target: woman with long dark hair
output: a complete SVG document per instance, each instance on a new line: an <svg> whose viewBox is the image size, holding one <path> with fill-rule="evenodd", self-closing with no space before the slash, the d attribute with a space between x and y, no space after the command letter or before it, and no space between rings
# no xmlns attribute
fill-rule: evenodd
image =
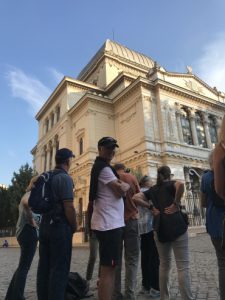
<svg viewBox="0 0 225 300"><path fill-rule="evenodd" d="M187 300L193 300L192 292L191 294L189 271L189 260L188 239L187 228L188 226L183 216L180 211L180 203L184 190L184 185L180 182L171 180L171 169L167 166L163 166L158 169L157 176L157 184L143 193L142 197L151 201L147 205L141 202L141 196L135 196L139 204L150 208L154 216L153 227L155 231L154 236L160 259L159 275L160 297L161 300L170 300L169 283L169 275L171 267L172 255L172 250L174 253L178 275L178 279L179 287L182 299Z"/></svg>

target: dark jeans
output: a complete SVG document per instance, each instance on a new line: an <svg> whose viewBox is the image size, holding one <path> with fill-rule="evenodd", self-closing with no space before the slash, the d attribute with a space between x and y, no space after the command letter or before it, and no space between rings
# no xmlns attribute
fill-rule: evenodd
<svg viewBox="0 0 225 300"><path fill-rule="evenodd" d="M66 223L51 223L43 221L40 226L39 247L39 260L37 276L37 290L38 300L63 300L67 283L70 267L72 247L72 232L70 226Z"/></svg>
<svg viewBox="0 0 225 300"><path fill-rule="evenodd" d="M159 257L157 248L155 243L153 230L151 232L144 234L141 235L141 258L142 280L142 285L146 290L150 290L150 288L155 288L153 289L159 290Z"/></svg>
<svg viewBox="0 0 225 300"><path fill-rule="evenodd" d="M219 280L220 298L221 300L225 300L225 250L221 248L222 239L220 238L213 238L211 237L212 242L216 251L217 260L218 264Z"/></svg>
<svg viewBox="0 0 225 300"><path fill-rule="evenodd" d="M37 233L35 228L27 224L24 227L17 239L21 249L21 252L20 259L18 267L13 276L8 289L5 300L20 300L25 299L24 296L24 292L26 281L27 275L29 270L36 250L38 238L37 240Z"/></svg>

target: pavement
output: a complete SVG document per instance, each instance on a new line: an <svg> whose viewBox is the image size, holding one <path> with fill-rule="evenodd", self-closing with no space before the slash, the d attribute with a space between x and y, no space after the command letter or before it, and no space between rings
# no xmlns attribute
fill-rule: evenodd
<svg viewBox="0 0 225 300"><path fill-rule="evenodd" d="M206 234L199 234L195 237L190 237L189 241L190 259L190 266L191 286L195 300L201 300L205 299L210 300L219 300L218 287L218 277L217 262L215 252L208 235ZM19 248L0 248L0 300L3 300L7 290L9 283L18 263L20 252ZM85 276L88 254L88 247L75 247L73 250L71 266L71 271L79 272L81 276ZM27 300L36 300L35 284L38 258L38 250L33 261L31 269L28 275L25 292L25 296ZM181 300L179 291L175 264L173 259L172 269L170 279L171 288L170 289L172 297L171 300ZM97 299L97 291L95 287L97 279L98 263L96 265L91 285L94 291L94 296L88 299L92 300ZM138 292L141 287L141 272L139 267L138 277L137 292L137 300L142 300L151 299L150 296L142 295L138 295ZM122 277L124 280L124 267Z"/></svg>

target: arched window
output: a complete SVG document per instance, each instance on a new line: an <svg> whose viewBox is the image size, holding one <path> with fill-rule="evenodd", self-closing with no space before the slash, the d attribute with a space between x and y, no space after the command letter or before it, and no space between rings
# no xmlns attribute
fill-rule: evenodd
<svg viewBox="0 0 225 300"><path fill-rule="evenodd" d="M188 114L186 111L187 110L182 110L182 113L180 118L181 122L182 131L183 135L183 138L184 142L190 145L193 145L193 141L192 136L190 122Z"/></svg>
<svg viewBox="0 0 225 300"><path fill-rule="evenodd" d="M216 144L218 141L217 130L215 118L213 116L209 116L208 118L209 122L209 131L212 144Z"/></svg>
<svg viewBox="0 0 225 300"><path fill-rule="evenodd" d="M196 113L195 116L196 127L197 135L199 146L204 147L202 148L207 148L207 146L205 134L204 126L202 118L200 114L201 113Z"/></svg>
<svg viewBox="0 0 225 300"><path fill-rule="evenodd" d="M79 143L79 154L81 155L83 152L83 138L80 138Z"/></svg>

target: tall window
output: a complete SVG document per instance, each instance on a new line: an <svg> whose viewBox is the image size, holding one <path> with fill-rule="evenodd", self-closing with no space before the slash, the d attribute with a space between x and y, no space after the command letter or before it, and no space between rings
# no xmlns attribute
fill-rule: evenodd
<svg viewBox="0 0 225 300"><path fill-rule="evenodd" d="M207 148L207 145L206 140L204 127L202 118L200 114L198 113L196 113L195 115L196 119L195 117L196 127L197 135L199 146L204 147L202 148Z"/></svg>
<svg viewBox="0 0 225 300"><path fill-rule="evenodd" d="M56 148L56 152L59 148L59 144L58 135L57 134L55 138Z"/></svg>
<svg viewBox="0 0 225 300"><path fill-rule="evenodd" d="M46 119L46 134L48 132L49 128L49 119Z"/></svg>
<svg viewBox="0 0 225 300"><path fill-rule="evenodd" d="M79 143L79 150L80 156L83 152L83 138L80 138Z"/></svg>
<svg viewBox="0 0 225 300"><path fill-rule="evenodd" d="M211 141L214 145L215 144L218 142L217 130L215 118L212 117L214 116L209 116L208 121L209 119L209 130Z"/></svg>
<svg viewBox="0 0 225 300"><path fill-rule="evenodd" d="M60 116L60 107L58 106L56 110L56 113L57 117L56 118L58 123Z"/></svg>
<svg viewBox="0 0 225 300"><path fill-rule="evenodd" d="M51 116L51 127L53 127L54 123L54 113L52 113Z"/></svg>
<svg viewBox="0 0 225 300"><path fill-rule="evenodd" d="M181 122L183 136L184 142L190 145L193 145L193 141L192 136L190 122L188 114L184 109L183 112L180 118Z"/></svg>

